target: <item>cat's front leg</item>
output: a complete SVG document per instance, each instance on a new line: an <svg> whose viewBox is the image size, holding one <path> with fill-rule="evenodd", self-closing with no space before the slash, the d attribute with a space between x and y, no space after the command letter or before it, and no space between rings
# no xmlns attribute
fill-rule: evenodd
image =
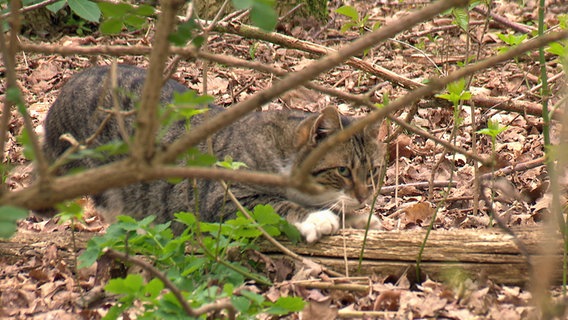
<svg viewBox="0 0 568 320"><path fill-rule="evenodd" d="M330 235L335 233L340 229L339 217L330 210L323 210L319 211L312 212L307 215L306 219L301 222L295 222L293 223L300 232L303 237L308 243L312 243L318 240L325 235Z"/></svg>
<svg viewBox="0 0 568 320"><path fill-rule="evenodd" d="M380 219L372 213L369 221L369 215L365 214L351 214L346 216L345 223L345 228L363 229L367 229L367 223L369 222L369 229L374 230L382 230L382 223Z"/></svg>

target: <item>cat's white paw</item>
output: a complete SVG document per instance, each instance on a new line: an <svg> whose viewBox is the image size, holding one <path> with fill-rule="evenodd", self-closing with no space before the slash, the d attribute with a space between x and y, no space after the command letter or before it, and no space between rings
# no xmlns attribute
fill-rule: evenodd
<svg viewBox="0 0 568 320"><path fill-rule="evenodd" d="M312 243L320 239L324 235L329 235L334 233L338 231L340 226L339 217L330 210L323 210L310 213L307 217L303 222L295 223L295 225L308 243Z"/></svg>
<svg viewBox="0 0 568 320"><path fill-rule="evenodd" d="M368 219L368 215L362 214L358 214L356 215L351 215L347 217L345 223L347 228L366 229ZM369 226L369 230L382 230L382 223L380 219L376 216L372 214L371 219Z"/></svg>

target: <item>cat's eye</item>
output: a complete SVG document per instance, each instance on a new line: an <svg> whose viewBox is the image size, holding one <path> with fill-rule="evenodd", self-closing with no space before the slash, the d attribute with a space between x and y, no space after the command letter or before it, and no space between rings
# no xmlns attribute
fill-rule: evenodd
<svg viewBox="0 0 568 320"><path fill-rule="evenodd" d="M346 167L339 167L338 166L337 171L340 175L344 177L349 178L351 175L350 169Z"/></svg>

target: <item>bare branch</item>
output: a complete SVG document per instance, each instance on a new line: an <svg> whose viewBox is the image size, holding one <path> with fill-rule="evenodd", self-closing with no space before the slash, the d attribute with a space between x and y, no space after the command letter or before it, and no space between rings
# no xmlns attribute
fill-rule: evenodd
<svg viewBox="0 0 568 320"><path fill-rule="evenodd" d="M494 56L474 64L469 65L454 72L443 78L437 78L431 79L429 85L417 89L398 99L386 106L355 122L341 131L325 140L314 149L295 173L294 171L292 180L299 181L301 186L309 177L308 172L323 155L334 146L349 139L353 135L371 123L378 122L389 114L399 109L414 103L421 98L432 94L442 89L448 84L472 74L478 71L508 60L525 52L533 50L552 42L568 38L568 31L552 33L531 40L511 49L505 53ZM482 163L491 166L490 162L486 161Z"/></svg>
<svg viewBox="0 0 568 320"><path fill-rule="evenodd" d="M271 87L252 96L248 99L217 115L174 142L163 154L158 155L157 162L173 162L179 154L203 140L216 131L231 124L243 116L273 99L279 95L291 89L304 84L318 75L336 66L349 58L362 52L366 49L416 24L429 19L449 8L459 5L465 5L468 1L456 0L449 0L436 2L402 19L399 23L386 26L363 36L352 43L343 47L339 51L330 53L326 57L316 61L300 71L292 73Z"/></svg>
<svg viewBox="0 0 568 320"><path fill-rule="evenodd" d="M241 170L237 171L220 168L192 167L162 166L153 167L134 163L127 158L101 167L87 170L77 174L55 178L48 187L41 189L36 182L25 189L4 194L0 199L0 206L9 204L34 210L44 209L62 201L84 195L100 193L110 188L117 188L138 182L172 178L191 178L232 181L242 183L285 187L293 185L287 177L265 173Z"/></svg>
<svg viewBox="0 0 568 320"><path fill-rule="evenodd" d="M163 0L161 4L162 12L159 16L152 50L150 57L150 66L148 70L142 91L141 104L136 120L136 130L134 136L134 141L131 155L137 161L144 161L149 160L154 156L155 140L156 133L159 125L157 114L158 114L157 108L160 96L163 71L168 57L169 45L169 41L168 37L173 29L176 21L176 12L186 2L182 0Z"/></svg>
<svg viewBox="0 0 568 320"><path fill-rule="evenodd" d="M98 55L103 54L112 56L135 55L146 55L150 52L150 48L143 46L96 46L92 47L76 46L59 46L46 43L42 44L20 43L20 51L49 54L58 54L66 56L79 54L86 55ZM192 47L181 48L172 47L169 52L188 59L199 58L215 62L227 66L247 68L267 73L271 73L283 77L290 72L280 69L258 62L248 61L225 55L220 55L199 51ZM502 97L489 97L475 93L471 99L477 107L492 108L537 116L542 116L542 108L537 103ZM383 71L393 72L373 66L362 60L353 66L370 73L412 89L425 86L424 84L413 81L402 76L391 77ZM294 48L314 53L319 53L310 49L316 45L295 39L295 44ZM445 105L446 100L437 99L419 104L420 107L429 107L433 104ZM269 33L270 37L265 37L267 41L278 43L278 38L286 36L281 35ZM561 118L562 114L561 110L554 110L552 117L557 120ZM323 89L316 89L308 84L304 85L309 88L333 95ZM332 49L317 45L323 51Z"/></svg>
<svg viewBox="0 0 568 320"><path fill-rule="evenodd" d="M37 9L43 7L47 6L53 3L60 1L61 0L45 0L45 1L24 7L20 9L19 9L17 13L20 14ZM0 20L5 19L14 14L12 13L14 12L9 12L5 13L0 16Z"/></svg>
<svg viewBox="0 0 568 320"><path fill-rule="evenodd" d="M11 12L10 23L11 29L9 46L4 39L4 31L2 26L0 26L0 48L6 68L7 78L7 87L18 89L18 94L22 94L17 83L15 67L15 58L18 48L18 35L20 30L21 24L20 18L18 13L21 5L20 1L14 0L10 2ZM32 121L23 105L21 105L20 112L24 121L24 126L36 157L39 180L40 184L44 186L49 178L47 162L41 150L38 137L35 133ZM11 116L11 107L13 107L15 102L6 97L2 114L2 118L0 121L0 149L4 155L5 142L8 129L9 120ZM3 24L3 20L0 19L0 24ZM0 188L0 192L6 191Z"/></svg>

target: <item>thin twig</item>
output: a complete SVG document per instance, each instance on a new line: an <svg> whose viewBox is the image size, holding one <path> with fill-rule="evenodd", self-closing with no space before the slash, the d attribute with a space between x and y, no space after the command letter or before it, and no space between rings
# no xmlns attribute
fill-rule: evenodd
<svg viewBox="0 0 568 320"><path fill-rule="evenodd" d="M150 52L150 48L146 46L95 46L91 47L79 46L63 46L53 45L46 43L39 44L25 43L19 43L20 51L48 54L57 54L65 56L76 55L108 55L112 56L135 55L146 55ZM279 73L275 73L273 70L279 70L261 63L243 60L234 57L203 52L198 52L192 45L184 48L174 47L170 48L170 52L188 59L192 59L199 58L211 61L224 65L235 67L248 68L262 72L269 73L273 73L283 77L289 73L283 70ZM504 111L511 111L522 114L528 114L536 116L542 116L542 108L536 103L503 97L489 97L479 94L474 94L471 99L478 107L487 108L497 108ZM443 106L446 101L437 98L425 104L419 103L419 107L432 107L433 103L436 107ZM562 112L558 110L553 113L553 119L561 119ZM364 66L358 68L372 74L377 74L368 68L365 62ZM413 88L418 87L424 87L422 83L414 82ZM394 83L399 83L399 81L394 81ZM304 48L304 51L310 52Z"/></svg>
<svg viewBox="0 0 568 320"><path fill-rule="evenodd" d="M288 76L269 88L253 95L248 99L235 105L228 110L213 117L208 121L196 127L191 131L174 142L161 154L157 156L156 162L168 163L175 160L179 154L203 140L214 132L231 124L258 107L265 104L286 91L304 84L318 75L345 61L350 57L362 52L367 48L393 36L409 27L429 19L443 11L457 5L464 5L467 1L461 0L448 0L437 2L402 19L400 23L389 25L367 34L337 51L330 53L326 57L314 62L300 71L288 74ZM302 185L310 186L305 184L306 180L302 179Z"/></svg>
<svg viewBox="0 0 568 320"><path fill-rule="evenodd" d="M60 1L61 0L45 0L45 1L27 6L22 8L18 10L18 14L20 14L37 9L43 7L47 6L53 3ZM6 19L7 18L11 15L13 15L13 12L8 12L1 15L0 16L0 20Z"/></svg>
<svg viewBox="0 0 568 320"><path fill-rule="evenodd" d="M523 25L513 22L510 21L504 17L487 11L478 6L473 7L473 11L477 12L485 16L488 15L492 17L494 21L512 29L515 31L525 34L528 34L536 30L536 28Z"/></svg>
<svg viewBox="0 0 568 320"><path fill-rule="evenodd" d="M536 49L548 43L561 40L568 37L568 31L560 31L562 32L551 33L538 38L532 39L504 53L497 55L460 69L442 78L433 78L427 86L416 89L408 94L397 99L388 105L375 111L367 116L356 121L341 131L331 136L318 145L304 161L298 170L293 175L293 180L298 181L298 185L302 186L306 181L309 178L307 174L319 159L330 149L339 143L344 142L357 132L362 130L366 126L379 121L393 112L399 109L414 103L424 96L428 96L444 88L448 84L472 74L478 71L508 60L525 52ZM486 161L482 162L490 167L491 161Z"/></svg>
<svg viewBox="0 0 568 320"><path fill-rule="evenodd" d="M7 139L8 128L11 116L11 108L14 104L6 98L2 108L2 113L0 116L0 152L2 152L2 161L3 163L5 152L4 153L5 146L5 142ZM8 87L15 82L15 73L13 61L13 57L11 57L8 49L6 45L5 34L3 28L3 24L0 20L0 49L2 53L3 60L7 70L6 75L8 81ZM7 191L6 184L1 184L0 191L0 195Z"/></svg>
<svg viewBox="0 0 568 320"><path fill-rule="evenodd" d="M151 53L149 66L144 83L141 96L141 104L136 119L136 130L134 136L133 148L131 150L131 155L134 161L145 162L149 160L154 156L155 146L155 137L159 124L157 107L159 102L163 72L169 51L169 42L168 37L173 29L176 22L176 14L178 10L186 2L182 0L163 0L161 4L162 13L159 15Z"/></svg>
<svg viewBox="0 0 568 320"><path fill-rule="evenodd" d="M343 275L327 268L307 258L301 256L293 252L284 246L270 235L261 226L257 226L257 228L262 234L264 238L283 253L287 255L295 260L300 262L308 266L313 267L334 276L342 277ZM234 203L238 210L242 212L245 217L251 221L256 222L250 215L247 210L240 202L235 196L224 181L221 181L222 185L225 189L232 202Z"/></svg>
<svg viewBox="0 0 568 320"><path fill-rule="evenodd" d="M54 178L48 188L40 189L37 182L31 184L28 188L4 194L0 199L0 205L11 205L23 207L33 210L43 209L65 200L88 194L94 194L102 192L110 188L118 188L138 182L172 178L188 178L221 180L245 183L281 187L288 187L292 184L287 176L241 170L237 171L220 168L168 166L148 166L133 163L126 158L100 167L89 169L73 175Z"/></svg>
<svg viewBox="0 0 568 320"><path fill-rule="evenodd" d="M479 180L487 180L495 177L507 175L513 172L523 171L531 169L540 166L544 165L546 160L544 156L540 158L536 159L525 162L514 164L500 169L495 171L483 174L479 176Z"/></svg>
<svg viewBox="0 0 568 320"><path fill-rule="evenodd" d="M122 112L122 106L119 100L118 95L118 91L121 88L118 88L117 64L115 60L111 65L110 72L108 76L110 77L110 89L114 113L113 114L116 120L118 126L118 130L121 136L123 141L128 145L128 150L131 150L130 135L127 130L125 124L124 118Z"/></svg>
<svg viewBox="0 0 568 320"><path fill-rule="evenodd" d="M5 41L3 27L0 27L0 33L3 33L0 37L1 44L0 44L7 75L7 87L17 90L21 98L22 91L18 87L15 66L15 58L18 48L18 35L22 24L18 13L22 2L13 0L10 3L11 10L10 23L11 29L9 47ZM18 109L23 119L25 129L35 156L37 168L37 174L39 183L42 188L49 184L49 177L48 165L39 143L39 139L35 132L32 121L26 109L23 101L18 101ZM3 110L0 130L2 131L0 135L0 149L3 155L4 150L6 135L11 114L10 109L14 106L16 102L6 98L5 104ZM4 21L0 20L1 25Z"/></svg>

